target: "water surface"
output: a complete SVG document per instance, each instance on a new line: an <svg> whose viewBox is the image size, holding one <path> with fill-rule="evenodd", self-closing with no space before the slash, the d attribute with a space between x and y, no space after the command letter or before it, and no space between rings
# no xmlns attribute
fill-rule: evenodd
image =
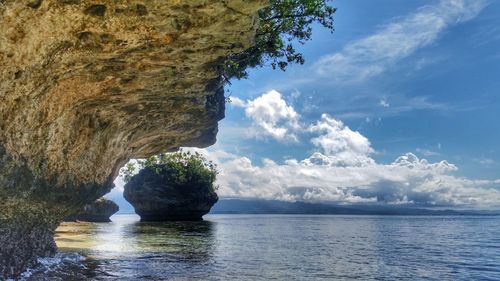
<svg viewBox="0 0 500 281"><path fill-rule="evenodd" d="M210 215L202 222L164 223L140 223L135 215L120 215L113 217L113 223L65 223L58 230L56 240L62 253L55 258L43 260L44 265L31 272L31 276L26 280L353 280L500 280L500 217L492 217L329 216L271 215Z"/></svg>

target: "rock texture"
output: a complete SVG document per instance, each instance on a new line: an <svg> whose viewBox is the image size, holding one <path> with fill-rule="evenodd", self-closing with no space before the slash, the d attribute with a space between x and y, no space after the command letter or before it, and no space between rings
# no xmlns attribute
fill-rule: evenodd
<svg viewBox="0 0 500 281"><path fill-rule="evenodd" d="M53 253L55 249L51 236L58 221L108 192L119 169L130 158L148 156L183 146L205 147L215 142L217 123L224 115L224 94L218 67L227 55L244 50L252 45L257 23L256 11L267 4L265 0L201 0L179 1L150 0L146 1L80 0L0 0L0 235L0 276L16 275L40 256Z"/></svg>
<svg viewBox="0 0 500 281"><path fill-rule="evenodd" d="M110 217L114 214L119 211L119 206L114 202L105 198L100 198L94 202L90 204L85 205L83 209L77 213L69 216L64 219L66 221L77 221L100 222L111 222Z"/></svg>
<svg viewBox="0 0 500 281"><path fill-rule="evenodd" d="M162 174L158 174L150 169L146 168L141 170L138 174L133 176L129 182L125 185L124 194L125 199L134 207L136 213L141 217L141 221L193 221L202 220L202 216L208 213L213 205L218 201L218 197L214 190L199 186L189 185L174 186L167 181L166 176Z"/></svg>

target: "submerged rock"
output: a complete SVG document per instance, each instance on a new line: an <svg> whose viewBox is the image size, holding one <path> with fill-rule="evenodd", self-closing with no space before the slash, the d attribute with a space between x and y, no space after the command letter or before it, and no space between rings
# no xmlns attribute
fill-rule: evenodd
<svg viewBox="0 0 500 281"><path fill-rule="evenodd" d="M110 217L114 214L119 211L119 206L114 202L105 198L100 198L94 202L90 204L85 205L82 211L81 211L76 214L69 216L64 219L66 221L77 221L100 222L111 222Z"/></svg>
<svg viewBox="0 0 500 281"><path fill-rule="evenodd" d="M225 102L221 66L227 56L247 50L254 44L258 18L257 11L268 3L264 0L201 0L179 1L150 0L141 2L108 0L94 1L55 0L31 1L0 0L0 279L17 275L35 262L38 257L53 254L56 249L52 236L56 227L62 219L109 192L120 167L132 158L141 158L186 146L205 147L214 143L217 131L217 122L224 117Z"/></svg>
<svg viewBox="0 0 500 281"><path fill-rule="evenodd" d="M143 168L137 175L133 176L125 186L124 192L124 196L127 201L132 204L137 214L141 217L141 221L191 221L202 220L202 216L208 213L213 205L218 201L218 196L214 190L204 186L190 185L173 185L166 180L166 175L157 173L149 168Z"/></svg>

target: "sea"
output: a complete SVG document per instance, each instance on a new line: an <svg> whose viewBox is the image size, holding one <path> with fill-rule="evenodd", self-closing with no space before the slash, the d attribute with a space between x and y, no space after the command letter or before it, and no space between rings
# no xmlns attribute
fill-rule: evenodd
<svg viewBox="0 0 500 281"><path fill-rule="evenodd" d="M64 223L57 229L56 242L61 252L54 257L39 259L40 264L24 273L21 280L258 280L500 280L500 216L363 216L317 215L209 215L199 222L182 222L152 223L140 222L137 215L115 215L110 223Z"/></svg>

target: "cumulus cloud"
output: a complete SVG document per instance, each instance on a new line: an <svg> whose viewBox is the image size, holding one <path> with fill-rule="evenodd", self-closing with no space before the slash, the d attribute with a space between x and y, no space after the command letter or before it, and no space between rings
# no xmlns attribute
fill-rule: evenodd
<svg viewBox="0 0 500 281"><path fill-rule="evenodd" d="M410 153L401 156L389 164L381 164L374 161L362 166L339 166L331 163L329 157L317 151L312 156L302 160L292 159L279 163L269 159L263 159L261 165L256 165L247 157L229 153L221 149L213 150L190 148L190 150L196 151L218 164L219 174L216 181L220 187L218 193L222 198L252 198L291 201L327 202L342 204L406 204L422 206L471 207L500 208L500 180L474 180L452 175L459 169L446 161L431 163ZM123 192L123 182L117 178L117 192ZM316 161L311 158L322 158L322 161Z"/></svg>
<svg viewBox="0 0 500 281"><path fill-rule="evenodd" d="M284 142L294 142L298 141L297 133L301 128L299 121L300 115L295 111L293 107L287 104L280 93L274 90L272 90L252 100L244 101L238 98L231 98L231 102L236 106L245 108L245 113L248 118L252 120L252 126L248 131L248 135L260 139L272 138L273 139Z"/></svg>
<svg viewBox="0 0 500 281"><path fill-rule="evenodd" d="M239 107L243 107L243 108L247 106L247 102L246 102L243 100L237 97L230 97L230 103L234 106Z"/></svg>
<svg viewBox="0 0 500 281"><path fill-rule="evenodd" d="M322 152L321 156L314 154L309 158L304 160L304 164L319 162L334 166L358 166L369 164L373 161L370 156L374 151L371 147L369 140L358 132L352 130L341 121L333 118L327 114L322 114L321 119L315 123L310 125L306 125L300 122L300 116L291 105L287 104L282 95L274 89L252 100L243 101L237 98L232 98L232 102L235 106L244 108L246 116L252 121L251 127L247 130L249 135L258 138L263 138L270 137L278 141L292 141L297 142L299 134L309 133L312 137L310 141L318 150Z"/></svg>
<svg viewBox="0 0 500 281"><path fill-rule="evenodd" d="M264 158L261 165L256 165L247 157L228 153L223 150L197 150L219 165L220 173L218 177L219 193L221 197L255 198L284 200L327 201L343 204L358 203L403 204L445 206L479 206L483 207L500 206L500 180L476 180L459 177L453 174L459 169L454 165L446 161L431 163L411 153L404 154L389 164L377 163L372 157L374 151L369 140L359 132L352 130L341 121L324 113L317 122L307 125L299 121L300 117L292 107L286 103L281 94L275 91L271 91L253 100L236 102L244 108L247 116L252 120L254 128L259 128L261 132L280 141L293 134L295 140L300 132L301 139L307 137L316 150L306 159L289 159L281 163ZM417 151L426 156L437 156L437 153L418 148ZM280 127L284 133L277 133Z"/></svg>
<svg viewBox="0 0 500 281"><path fill-rule="evenodd" d="M319 135L312 138L311 143L322 151L326 155L321 156L317 153L313 154L310 158L306 159L306 163L327 163L332 166L361 166L370 164L374 161L370 158L370 154L374 152L368 139L358 132L352 130L340 121L333 118L326 114L323 114L318 122L312 125L307 129L311 132Z"/></svg>
<svg viewBox="0 0 500 281"><path fill-rule="evenodd" d="M486 5L486 1L476 0L442 0L432 5L424 6L414 13L402 18L397 19L370 36L351 42L344 47L342 51L324 56L315 63L315 69L320 76L328 77L336 82L357 82L378 75L401 59L407 57L420 48L427 46L434 42L445 29L452 25L470 20L476 16Z"/></svg>
<svg viewBox="0 0 500 281"><path fill-rule="evenodd" d="M500 187L500 180L474 180L453 176L451 173L457 170L456 166L445 161L431 163L410 153L403 155L390 164L379 164L374 161L364 166L340 166L332 165L327 161L312 161L308 158L301 161L295 159L291 159L279 164L269 159L264 159L262 165L256 165L248 158L243 156L231 155L222 160L215 156L222 151L212 152L205 150L198 150L219 164L220 173L218 177L218 182L220 186L219 195L225 197L274 199L290 201L301 200L319 202L333 202L341 204L364 203L397 204L411 204L423 206L455 206L496 207L500 206L500 192L495 187ZM328 157L317 152L311 157L323 157L328 160Z"/></svg>

